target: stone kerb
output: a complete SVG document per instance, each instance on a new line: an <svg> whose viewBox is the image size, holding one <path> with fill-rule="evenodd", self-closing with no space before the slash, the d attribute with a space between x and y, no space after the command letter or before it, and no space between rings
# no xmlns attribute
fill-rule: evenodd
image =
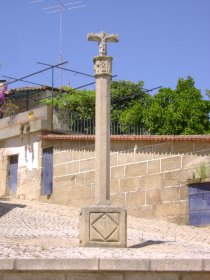
<svg viewBox="0 0 210 280"><path fill-rule="evenodd" d="M51 272L55 271L66 272L66 271L78 273L85 272L109 272L127 272L144 273L146 272L151 273L149 279L157 279L152 277L152 273L157 272L159 273L176 272L192 273L196 275L200 275L201 278L197 277L195 278L201 280L203 275L201 274L210 276L210 259L206 258L200 259L196 258L178 257L174 258L156 257L150 258L144 257L138 258L127 258L126 256L119 258L113 258L106 256L108 257L90 258L85 258L59 259L0 259L0 275L4 272L16 272L16 273L25 271L38 272ZM183 273L178 275L184 275Z"/></svg>

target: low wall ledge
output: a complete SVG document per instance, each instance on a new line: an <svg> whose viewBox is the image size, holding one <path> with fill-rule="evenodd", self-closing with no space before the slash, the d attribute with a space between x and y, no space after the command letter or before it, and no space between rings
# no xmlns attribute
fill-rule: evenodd
<svg viewBox="0 0 210 280"><path fill-rule="evenodd" d="M85 271L128 271L143 272L148 271L155 272L153 271L164 272L174 272L178 271L189 272L210 272L210 258L206 258L201 259L197 258L176 258L172 257L170 258L159 257L155 258L120 258L83 258L61 259L0 259L0 271L76 271L80 272Z"/></svg>

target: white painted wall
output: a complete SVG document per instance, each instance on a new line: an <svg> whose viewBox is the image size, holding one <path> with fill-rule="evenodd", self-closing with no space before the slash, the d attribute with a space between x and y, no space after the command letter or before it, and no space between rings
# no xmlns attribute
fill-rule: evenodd
<svg viewBox="0 0 210 280"><path fill-rule="evenodd" d="M36 197L40 192L41 177L40 173L39 154L39 133L32 133L28 139L25 134L21 141L20 136L6 139L8 140L0 144L0 176L1 180L0 187L0 195L4 195L6 193L7 185L7 172L9 161L9 157L13 155L18 155L18 182L17 195L24 194L26 198L32 199Z"/></svg>

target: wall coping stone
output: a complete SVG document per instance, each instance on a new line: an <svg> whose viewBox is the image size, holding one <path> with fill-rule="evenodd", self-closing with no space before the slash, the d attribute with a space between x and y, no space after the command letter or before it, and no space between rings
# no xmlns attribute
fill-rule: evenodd
<svg viewBox="0 0 210 280"><path fill-rule="evenodd" d="M190 179L187 180L187 186L189 187L195 185L207 183L210 183L210 178L209 177L207 178L203 178L205 179L200 178Z"/></svg>
<svg viewBox="0 0 210 280"><path fill-rule="evenodd" d="M204 272L210 272L210 258L206 258L201 259L195 258L173 258L175 257L167 258L163 257L151 258L95 258L86 258L82 258L62 259L0 259L0 271L75 271L79 272L86 271L128 271L143 272L147 271L152 272L156 271L161 272L171 272L180 271L187 272L191 271Z"/></svg>
<svg viewBox="0 0 210 280"><path fill-rule="evenodd" d="M210 135L111 135L111 140L118 141L155 141L159 142L172 141L183 141L210 142ZM70 134L48 134L44 135L40 135L40 138L44 140L63 140L82 141L95 141L95 135L90 135Z"/></svg>

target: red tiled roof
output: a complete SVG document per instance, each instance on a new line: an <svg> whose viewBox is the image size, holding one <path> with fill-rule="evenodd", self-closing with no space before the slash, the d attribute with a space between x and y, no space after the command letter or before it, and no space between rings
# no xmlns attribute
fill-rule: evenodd
<svg viewBox="0 0 210 280"><path fill-rule="evenodd" d="M8 94L19 92L32 91L38 91L51 90L52 88L52 87L45 85L47 86L36 86L38 87L30 86L24 87L14 88L7 91L7 95Z"/></svg>
<svg viewBox="0 0 210 280"><path fill-rule="evenodd" d="M210 142L210 135L111 135L111 140L118 141L197 141ZM86 141L95 141L95 135L82 135L74 134L76 135L52 134L49 134L45 135L41 135L40 137L44 140L67 140Z"/></svg>

